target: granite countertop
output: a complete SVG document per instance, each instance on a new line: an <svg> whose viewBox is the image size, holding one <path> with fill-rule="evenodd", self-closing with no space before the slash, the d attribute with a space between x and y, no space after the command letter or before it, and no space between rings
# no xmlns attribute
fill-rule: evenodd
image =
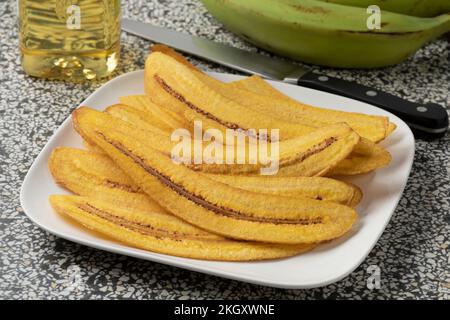
<svg viewBox="0 0 450 320"><path fill-rule="evenodd" d="M268 298L272 299L355 298L377 299L404 298L450 299L450 135L433 142L416 141L416 156L410 177L403 196L393 217L381 238L368 257L356 270L340 282L321 288L306 290L282 290L233 281L97 250L60 239L38 228L25 215L19 203L19 191L26 172L39 152L55 130L77 105L103 83L72 84L29 78L22 70L19 59L16 20L16 0L0 1L0 57L0 238L0 298L7 299L115 298L156 299ZM449 40L442 38L430 44L404 63L395 67L369 71L341 71L324 68L320 69L341 78L358 81L414 101L434 102L450 107L450 81ZM227 31L211 17L197 0L123 1L123 16L149 22L251 50L256 50ZM123 33L122 38L122 61L115 75L142 68L150 45L147 41ZM381 288L371 290L367 288L367 267L375 264L381 269ZM194 59L194 63L205 69L231 72ZM71 289L67 284L74 281L79 285Z"/></svg>

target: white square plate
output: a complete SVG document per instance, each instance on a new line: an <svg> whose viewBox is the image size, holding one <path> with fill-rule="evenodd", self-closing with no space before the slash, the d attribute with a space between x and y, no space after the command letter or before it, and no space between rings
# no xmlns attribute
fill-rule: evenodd
<svg viewBox="0 0 450 320"><path fill-rule="evenodd" d="M286 259L258 262L214 262L175 257L146 251L127 246L110 240L98 237L70 223L54 212L48 201L48 196L52 194L64 194L68 192L55 184L47 167L48 160L52 150L58 146L82 147L81 140L72 127L70 117L61 125L33 163L24 181L21 192L21 204L25 212L32 221L45 230L60 237L95 248L228 278L269 286L285 288L307 288L323 286L342 279L356 268L367 256L383 232L395 209L405 187L414 157L414 138L408 126L397 117L385 111L367 104L328 93L278 82L269 82L286 94L305 103L322 107L387 116L397 125L397 130L382 143L392 155L393 162L387 167L372 173L347 179L362 188L365 197L357 209L360 219L348 234L341 238L320 246L308 253ZM82 104L99 110L117 102L120 96L144 93L143 71L135 71L118 77L108 82L86 99ZM210 73L222 81L231 81L243 78L233 75Z"/></svg>

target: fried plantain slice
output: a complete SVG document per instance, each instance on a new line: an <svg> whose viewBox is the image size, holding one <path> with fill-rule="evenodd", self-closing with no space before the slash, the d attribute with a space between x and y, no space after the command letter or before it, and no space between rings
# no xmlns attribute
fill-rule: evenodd
<svg viewBox="0 0 450 320"><path fill-rule="evenodd" d="M347 175L352 175L366 173L385 166L389 164L391 160L390 154L384 149L373 142L365 138L361 138L360 142L355 148L354 153L337 165L334 174ZM259 78L257 87L252 89L260 91L265 87L273 88L267 91L269 92L277 91L263 80ZM291 114L286 113L282 118L286 120L296 118ZM217 88L217 80L213 79L207 80ZM389 125L389 130L395 129L395 125L391 123L386 123L386 126ZM245 101L249 101L248 99L240 100L242 98L237 98L241 103L245 104ZM266 92L265 94L273 100L272 98L282 93L268 96ZM298 125L303 125L304 119L302 118ZM225 90L229 96L231 90ZM266 109L266 113L269 115L269 109ZM260 111L264 112L263 107ZM277 114L279 117L282 112ZM258 92L262 95L264 95L262 92Z"/></svg>
<svg viewBox="0 0 450 320"><path fill-rule="evenodd" d="M279 159L277 175L282 176L302 176L306 177L315 176L321 176L327 173L349 155L359 140L359 136L355 133L345 124L335 124L313 132L305 136L293 139L285 140L279 142ZM252 164L238 165L226 165L204 164L191 166L192 169L208 173L249 174L260 174L260 170L263 166L258 163L257 165ZM246 148L246 159L253 158L248 153L249 147ZM270 143L267 148L271 148Z"/></svg>
<svg viewBox="0 0 450 320"><path fill-rule="evenodd" d="M74 111L73 118L76 128L105 151L121 169L125 171L150 197L173 214L197 226L215 233L237 239L289 244L302 243L313 243L336 238L347 232L356 220L357 216L355 211L349 207L334 203L304 198L283 197L256 193L232 187L209 178L183 166L174 164L170 158L150 145L140 131L135 135L130 132L139 129L132 129L126 132L94 126L82 116L82 108Z"/></svg>
<svg viewBox="0 0 450 320"><path fill-rule="evenodd" d="M334 124L317 130L307 135L311 141L318 141L322 136L330 137L320 143L317 143L313 146L308 148L308 151L301 153L299 159L295 161L286 161L281 148L280 149L280 168L278 174L281 176L322 176L328 173L331 169L335 167L351 153L354 148L358 145L360 138L347 124ZM301 150L306 148L301 148L303 140L306 136L291 140L298 142L292 145L292 150ZM287 140L280 143L287 143L291 141ZM351 130L352 134L347 131Z"/></svg>
<svg viewBox="0 0 450 320"><path fill-rule="evenodd" d="M57 184L58 184L78 195L96 197L97 199L106 201L118 206L127 207L134 207L135 209L168 212L150 198L111 160L104 154L71 148L61 147L54 149L49 160L49 169Z"/></svg>
<svg viewBox="0 0 450 320"><path fill-rule="evenodd" d="M145 70L145 85L146 93L154 103L165 106L178 113L182 114L189 113L202 115L228 128L245 132L250 129L280 129L280 140L298 137L312 131L310 126L300 126L296 123L279 119L275 117L268 117L257 110L251 109L227 98L210 87L200 79L201 74L172 58L159 52L154 52L147 58Z"/></svg>
<svg viewBox="0 0 450 320"><path fill-rule="evenodd" d="M342 175L354 175L366 173L383 167L389 164L392 159L390 153L380 146L366 139L361 139L359 143L355 147L350 155L343 160L326 174L327 176Z"/></svg>
<svg viewBox="0 0 450 320"><path fill-rule="evenodd" d="M279 155L278 160L279 174L285 176L291 175L304 176L319 176L325 174L350 154L359 141L359 137L347 124L336 124L322 128L304 136L279 142ZM79 108L76 113L79 119L84 118L84 124L96 128L101 128L120 131L138 139L144 138L154 148L170 157L173 149L177 142L170 141L170 137L157 130L141 130L133 124L112 117L108 114L86 108ZM232 165L226 165L226 147L222 155L224 164L209 164L205 163L199 164L192 162L188 165L194 170L211 173L248 174L255 173L259 174L261 169L270 166L259 162L249 162L253 157L249 150L250 146L247 145L244 151L245 163L241 164L237 161L239 156L237 150L232 156ZM85 137L83 131L78 132L88 141L91 137ZM192 139L187 138L191 146L196 142ZM151 124L147 123L144 125L151 128ZM191 154L193 161L196 154ZM202 148L201 155L205 154ZM268 146L269 151L273 146ZM237 144L233 147L237 148Z"/></svg>
<svg viewBox="0 0 450 320"><path fill-rule="evenodd" d="M305 197L313 199L335 202L352 207L354 207L362 200L362 193L361 189L354 185L333 179L320 177L278 177L225 175L215 174L207 174L208 178L242 189L254 192L281 196L300 197Z"/></svg>
<svg viewBox="0 0 450 320"><path fill-rule="evenodd" d="M262 79L258 77L253 77L252 83L259 82L258 86L249 91L240 89L236 84L230 86L211 77L203 73L198 75L202 80L221 94L234 101L253 110L257 110L263 113L269 114L278 119L315 127L319 127L338 122L346 122L362 137L370 140L376 142L383 140L386 136L386 131L388 127L389 121L387 117L362 114L315 107L301 103L279 92L274 94L275 89ZM266 86L265 94L261 96L261 90ZM267 90L268 86L272 89ZM269 95L270 100L266 99Z"/></svg>
<svg viewBox="0 0 450 320"><path fill-rule="evenodd" d="M347 122L361 137L366 138L372 141L377 142L383 139L394 131L396 127L395 123L390 122L388 117L368 115L360 113L341 111L315 107L303 104L287 96L276 89L259 76L255 75L244 79L225 84L235 89L238 95L243 90L253 92L255 97L268 97L275 99L274 104L283 110L287 113L285 118L291 120L295 118L297 114L300 118L302 115L299 111L307 113L305 117L312 116L308 113L312 113L313 119L321 120L324 123L329 123L330 121ZM267 107L262 107L272 113L273 108ZM286 101L280 104L280 100ZM262 106L259 106L260 111ZM328 117L325 115L329 113Z"/></svg>
<svg viewBox="0 0 450 320"><path fill-rule="evenodd" d="M369 140L361 137L360 141L350 155L339 163L328 175L353 175L366 173L385 166L389 164L391 160L391 156L388 151ZM234 82L230 85L247 89L268 97L283 97L284 95L258 76L254 76ZM395 124L389 122L388 130L388 134L392 133L396 128Z"/></svg>
<svg viewBox="0 0 450 320"><path fill-rule="evenodd" d="M307 162L296 164L286 165L284 163L278 173L279 176L319 176L328 175L330 170L332 175L338 174L341 175L353 175L366 173L383 167L388 165L391 160L391 156L388 151L369 140L361 138L352 151L346 158L341 158L341 160L331 165L329 170L327 169L316 171L311 171L312 167L308 164L314 161L311 159ZM239 167L232 168L212 166L204 167L200 165L201 171L209 172L237 174L247 172ZM225 128L209 119L196 115L189 120L193 121L197 120L202 121L204 130L212 128L218 128L222 131ZM293 141L294 139L281 141L280 147L291 143L286 141ZM336 168L332 171L331 167ZM321 162L316 162L316 165ZM321 159L327 159L323 157Z"/></svg>
<svg viewBox="0 0 450 320"><path fill-rule="evenodd" d="M177 222L182 223L179 219L166 215L160 215L149 212L141 212L126 208L114 206L109 203L90 197L59 195L52 195L49 199L53 207L58 213L69 217L91 230L98 232L129 245L139 248L160 253L195 259L231 261L246 261L282 258L298 254L309 250L314 246L306 244L288 245L266 244L253 242L235 241L211 234L184 223L187 228L180 228Z"/></svg>

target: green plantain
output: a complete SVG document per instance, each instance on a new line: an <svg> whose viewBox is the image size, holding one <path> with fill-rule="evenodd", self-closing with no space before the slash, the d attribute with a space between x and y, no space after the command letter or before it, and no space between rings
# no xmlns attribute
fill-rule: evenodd
<svg viewBox="0 0 450 320"><path fill-rule="evenodd" d="M308 63L337 67L358 68L372 68L398 64L419 49L426 43L450 30L450 13L433 18L422 18L387 12L382 13L380 29L369 29L367 23L370 16L365 8L348 6L314 0L248 0L244 1L234 0L221 1L217 0L203 0L204 4L214 16L232 31L251 42L267 50Z"/></svg>

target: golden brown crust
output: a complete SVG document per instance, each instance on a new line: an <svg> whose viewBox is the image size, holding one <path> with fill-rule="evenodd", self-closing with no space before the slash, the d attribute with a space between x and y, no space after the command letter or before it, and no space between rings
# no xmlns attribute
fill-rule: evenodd
<svg viewBox="0 0 450 320"><path fill-rule="evenodd" d="M278 177L256 176L245 176L217 174L208 174L208 178L242 189L254 192L266 194L270 194L284 197L288 196L293 197L305 197L317 200L336 202L347 206L354 207L362 200L362 193L361 189L354 185L333 179L320 177Z"/></svg>
<svg viewBox="0 0 450 320"><path fill-rule="evenodd" d="M284 245L266 244L251 242L236 241L209 234L199 229L187 230L178 230L169 224L164 216L153 215L149 213L142 213L119 207L88 197L54 195L49 198L54 209L60 214L70 217L87 228L101 233L114 239L135 247L151 251L178 256L197 259L231 261L248 261L274 259L291 256L310 250L315 245Z"/></svg>

